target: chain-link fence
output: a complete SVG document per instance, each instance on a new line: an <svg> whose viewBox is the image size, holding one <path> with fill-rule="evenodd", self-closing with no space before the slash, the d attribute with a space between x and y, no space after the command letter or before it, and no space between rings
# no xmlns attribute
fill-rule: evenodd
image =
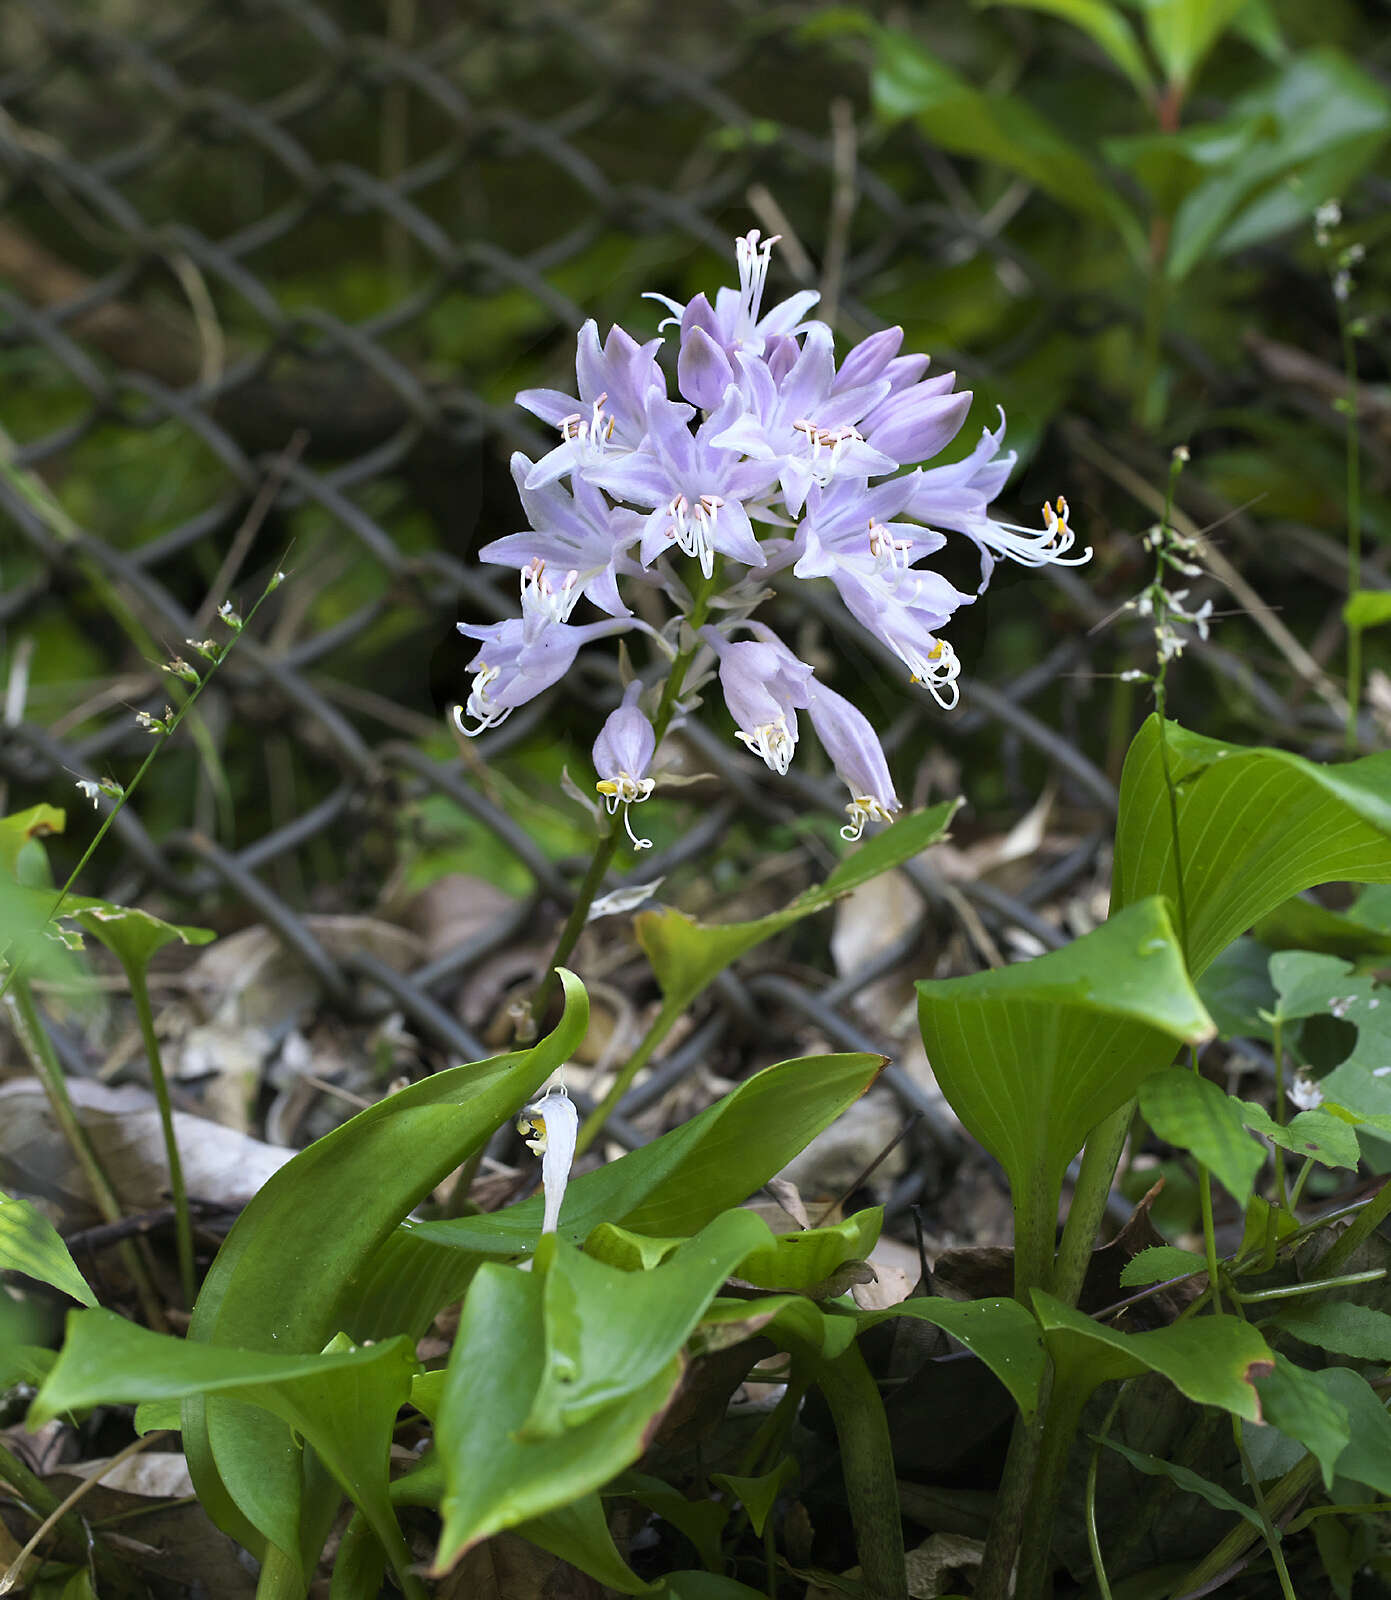
<svg viewBox="0 0 1391 1600"><path fill-rule="evenodd" d="M11 0L0 17L0 351L10 466L0 485L8 691L0 754L8 810L43 799L74 805L74 780L129 775L147 746L132 711L161 712L171 691L158 665L213 631L220 602L254 596L282 562L291 572L200 699L195 722L118 820L91 884L118 898L149 897L183 918L265 923L311 973L338 1014L366 1019L394 1010L429 1051L475 1059L498 1042L460 986L509 950L532 962L568 907L584 864L578 847L546 848L505 772L510 758L562 734L591 739L614 682L596 661L461 753L443 735L439 711L460 695L467 652L452 625L516 609L471 550L519 524L507 454L548 445L510 396L526 382L564 383L579 322L633 316L641 290L706 287L750 220L785 236L777 270L823 289L825 315L849 335L883 325L860 295L929 261L992 251L1002 272L1029 275L986 218L953 202L938 156L906 128L858 160L864 81L802 30L817 8L772 16L756 0L568 5L419 0L317 6L308 0ZM612 1131L628 1144L645 1137L636 1120L698 1064L732 1074L768 1059L771 1012L836 1048L878 1048L885 1036L853 1001L885 975L1061 943L1067 931L1041 909L1097 890L1114 787L1080 749L1029 712L1030 699L1063 686L1064 727L1085 715L1076 675L1094 605L1006 688L973 680L952 720L884 683L873 689L891 754L920 761L931 738L953 753L988 735L1055 774L1074 824L1007 891L992 882L910 866L919 904L892 940L830 982L785 958L717 985L689 1031L624 1103ZM673 808L667 832L626 881L666 878L748 825L794 848L789 893L825 865L797 818L841 803L816 776L771 778L717 733L693 724L681 736L686 761L719 779ZM444 816L460 859L511 885L426 959L394 959L320 932L328 914L365 908ZM814 595L775 600L794 636L878 671L875 647ZM922 1079L895 1068L891 1086L924 1117L919 1135L954 1159L957 1136Z"/></svg>

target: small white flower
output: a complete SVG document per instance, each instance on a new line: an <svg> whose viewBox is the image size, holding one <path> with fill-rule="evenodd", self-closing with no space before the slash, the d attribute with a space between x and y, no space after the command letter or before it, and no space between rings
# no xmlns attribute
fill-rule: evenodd
<svg viewBox="0 0 1391 1600"><path fill-rule="evenodd" d="M225 624L234 631L240 631L243 626L243 620L234 609L229 601L224 601L218 609L218 614Z"/></svg>
<svg viewBox="0 0 1391 1600"><path fill-rule="evenodd" d="M1314 1109L1323 1103L1324 1096L1318 1084L1305 1074L1299 1073L1293 1080L1287 1090L1289 1100L1300 1112Z"/></svg>
<svg viewBox="0 0 1391 1600"><path fill-rule="evenodd" d="M94 808L97 809L102 791L101 785L93 780L80 779L76 781L76 786L86 799L90 800Z"/></svg>
<svg viewBox="0 0 1391 1600"><path fill-rule="evenodd" d="M564 1088L559 1086L523 1109L518 1118L517 1127L529 1149L541 1158L544 1207L542 1234L556 1231L560 1211L574 1159L578 1133L578 1112Z"/></svg>

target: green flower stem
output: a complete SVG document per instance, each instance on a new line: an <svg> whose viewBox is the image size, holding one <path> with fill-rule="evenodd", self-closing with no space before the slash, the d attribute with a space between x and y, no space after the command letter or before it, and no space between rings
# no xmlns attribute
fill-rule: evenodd
<svg viewBox="0 0 1391 1600"><path fill-rule="evenodd" d="M305 1600L307 1589L296 1558L272 1544L267 1543L265 1550L256 1592L256 1600Z"/></svg>
<svg viewBox="0 0 1391 1600"><path fill-rule="evenodd" d="M1277 1572L1283 1600L1297 1600L1289 1575L1282 1548L1282 1535L1275 1525L1265 1498L1262 1493L1258 1473L1254 1470L1243 1440L1241 1420L1233 1415L1231 1422L1235 1443L1250 1490L1255 1508L1261 1520L1264 1538Z"/></svg>
<svg viewBox="0 0 1391 1600"><path fill-rule="evenodd" d="M84 1173L99 1212L109 1224L122 1221L122 1208L90 1137L77 1115L53 1046L41 1022L28 980L17 975L11 968L12 983L7 999L16 1036L45 1092L57 1122ZM161 1303L148 1266L135 1241L126 1238L117 1248L134 1284L144 1314L151 1328L161 1332L168 1331Z"/></svg>
<svg viewBox="0 0 1391 1600"><path fill-rule="evenodd" d="M1041 1173L1030 1182L1020 1186L1013 1196L1014 1232L1014 1276L1015 1296L1032 1315L1031 1290L1036 1288L1051 1291L1054 1277L1054 1254L1059 1197L1056 1189Z"/></svg>
<svg viewBox="0 0 1391 1600"><path fill-rule="evenodd" d="M1185 1595L1205 1592L1234 1566L1262 1533L1242 1518L1209 1553L1170 1589L1174 1595ZM1264 1495L1263 1511L1271 1523L1311 1487L1319 1475L1319 1464L1312 1455L1306 1455Z"/></svg>
<svg viewBox="0 0 1391 1600"><path fill-rule="evenodd" d="M1207 1168L1198 1163L1199 1194L1205 1254L1207 1262L1209 1287L1214 1314L1221 1315L1222 1303L1213 1214L1211 1176Z"/></svg>
<svg viewBox="0 0 1391 1600"><path fill-rule="evenodd" d="M1364 1241L1374 1232L1391 1212L1391 1179L1388 1179L1374 1197L1365 1204L1355 1219L1331 1246L1318 1263L1315 1270L1320 1274L1334 1273L1344 1266Z"/></svg>
<svg viewBox="0 0 1391 1600"><path fill-rule="evenodd" d="M1354 333L1345 302L1335 296L1339 322L1347 392L1345 398L1346 412L1347 588L1350 601L1360 590L1361 543L1360 439L1357 409L1358 383ZM1361 626L1350 622L1347 628L1347 703L1346 746L1349 756L1356 755L1358 748L1358 718L1362 670Z"/></svg>
<svg viewBox="0 0 1391 1600"><path fill-rule="evenodd" d="M1041 1450L1045 1410L1051 1403L1052 1374L1051 1369L1045 1378L1040 1398L1040 1410L1032 1424L1016 1417L989 1527L982 1562L974 1590L974 1600L1006 1600L1014 1594L1014 1573L1024 1521L1033 1491L1035 1470Z"/></svg>
<svg viewBox="0 0 1391 1600"><path fill-rule="evenodd" d="M1047 1590L1051 1569L1052 1532L1068 1458L1087 1396L1086 1392L1053 1389L1041 1414L1042 1425L1030 1491L1024 1510L1013 1600L1041 1600Z"/></svg>
<svg viewBox="0 0 1391 1600"><path fill-rule="evenodd" d="M1096 1126L1087 1139L1053 1273L1053 1294L1070 1306L1076 1306L1137 1102L1132 1099Z"/></svg>
<svg viewBox="0 0 1391 1600"><path fill-rule="evenodd" d="M240 635L251 622L269 594L278 587L283 575L278 572L243 619L236 625L231 639L221 649L175 711L165 731L156 734L151 747L131 781L123 790L110 809L56 896L48 915L50 921L57 917L74 884L114 823L117 816L138 789L156 758L163 750L229 653ZM12 963L0 986L0 999L4 998L19 975L20 963ZM171 675L170 690L172 699L183 693L178 676ZM0 956L5 952L0 945Z"/></svg>
<svg viewBox="0 0 1391 1600"><path fill-rule="evenodd" d="M576 1155L583 1154L600 1132L609 1115L614 1111L639 1071L643 1068L679 1018L684 1009L663 1005L639 1044L616 1076L610 1088L582 1125L577 1138Z"/></svg>
<svg viewBox="0 0 1391 1600"><path fill-rule="evenodd" d="M592 905L624 832L621 808L614 813L607 831L602 835L546 969L533 996L529 1014L532 1028L539 1028L559 981L556 969L568 960L584 929ZM654 750L660 747L676 709L682 685L699 645L694 642L678 653L665 682L653 724L655 739ZM703 578L694 588L691 613L685 622L693 632L704 624L719 580L720 564L717 557L710 579ZM586 1142L594 1137L596 1126Z"/></svg>
<svg viewBox="0 0 1391 1600"><path fill-rule="evenodd" d="M183 1172L176 1139L170 1095L155 1027L145 970L139 964L131 962L124 965L150 1067L152 1083L158 1106L169 1171L170 1191L175 1214L176 1244L181 1286L186 1309L192 1309L197 1291L191 1219Z"/></svg>
<svg viewBox="0 0 1391 1600"><path fill-rule="evenodd" d="M1277 1010L1271 1024L1271 1045L1276 1083L1275 1119L1282 1126L1286 1125L1288 1106L1287 1102L1282 1020ZM1279 1205L1286 1210L1291 1209L1287 1186L1285 1150L1277 1143L1273 1154L1276 1188Z"/></svg>
<svg viewBox="0 0 1391 1600"><path fill-rule="evenodd" d="M1384 1280L1388 1273L1383 1268L1273 1288L1266 1290L1246 1292L1229 1291L1232 1299L1241 1305L1285 1299L1302 1295L1314 1294Z"/></svg>
<svg viewBox="0 0 1391 1600"><path fill-rule="evenodd" d="M857 1344L833 1360L815 1359L812 1367L834 1421L866 1600L907 1600L908 1590L896 1476L887 1418L879 1392Z"/></svg>

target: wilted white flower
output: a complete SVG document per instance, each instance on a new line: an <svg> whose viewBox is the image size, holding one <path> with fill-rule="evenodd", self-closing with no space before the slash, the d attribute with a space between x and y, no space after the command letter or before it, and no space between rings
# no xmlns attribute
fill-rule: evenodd
<svg viewBox="0 0 1391 1600"><path fill-rule="evenodd" d="M544 1207L542 1234L556 1231L561 1207L574 1159L578 1133L578 1112L564 1088L559 1086L523 1109L518 1118L517 1127L530 1151L541 1158Z"/></svg>

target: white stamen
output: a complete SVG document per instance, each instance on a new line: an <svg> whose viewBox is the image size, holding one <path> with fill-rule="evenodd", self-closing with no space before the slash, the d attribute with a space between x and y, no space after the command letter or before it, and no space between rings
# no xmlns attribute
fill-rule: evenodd
<svg viewBox="0 0 1391 1600"><path fill-rule="evenodd" d="M960 671L960 663L951 645L945 640L937 639L926 654L894 638L889 638L887 642L908 668L913 682L924 684L943 709L953 709L959 701L959 688L957 682Z"/></svg>
<svg viewBox="0 0 1391 1600"><path fill-rule="evenodd" d="M869 550L881 571L888 568L900 571L908 570L912 541L908 539L894 539L886 526L871 519L869 523Z"/></svg>
<svg viewBox="0 0 1391 1600"><path fill-rule="evenodd" d="M845 806L850 820L840 829L841 837L850 842L858 841L862 835L867 821L893 822L893 814L874 796L856 796Z"/></svg>
<svg viewBox="0 0 1391 1600"><path fill-rule="evenodd" d="M666 530L667 537L673 541L688 555L699 560L703 576L709 580L713 572L713 531L717 515L724 503L721 496L710 494L702 494L693 512L685 495L678 494L671 502L668 509L672 519Z"/></svg>
<svg viewBox="0 0 1391 1600"><path fill-rule="evenodd" d="M752 332L758 321L773 245L780 241L781 235L770 236L760 244L759 230L751 230L746 236L736 239L735 245L740 281L741 313L747 324L747 331Z"/></svg>
<svg viewBox="0 0 1391 1600"><path fill-rule="evenodd" d="M607 445L612 438L616 425L616 417L602 410L608 395L602 392L592 404L590 414L587 418L580 411L563 417L558 426L563 440L576 446L575 453L578 462L583 465L597 464L605 458Z"/></svg>
<svg viewBox="0 0 1391 1600"><path fill-rule="evenodd" d="M577 589L578 572L574 570L568 572L557 590L545 573L545 562L538 556L521 569L520 579L522 608L525 615L536 616L548 623L565 623L573 610L581 592Z"/></svg>
<svg viewBox="0 0 1391 1600"><path fill-rule="evenodd" d="M650 778L637 779L626 772L620 772L615 779L601 779L595 786L602 797L608 814L612 817L622 805L624 826L635 849L641 850L653 847L651 840L638 837L632 829L630 818L631 806L644 801L652 794L656 781Z"/></svg>
<svg viewBox="0 0 1391 1600"><path fill-rule="evenodd" d="M499 708L491 702L487 691L490 684L500 676L500 669L480 662L475 670L475 676L466 707L456 704L451 709L451 719L462 736L472 738L493 727L500 725L511 713L512 707ZM478 719L478 726L470 729L464 725L463 715L466 710L468 716Z"/></svg>
<svg viewBox="0 0 1391 1600"><path fill-rule="evenodd" d="M1091 546L1075 556L1066 555L1076 541L1068 522L1069 510L1066 498L1059 496L1055 506L1045 502L1043 509L1044 529L1036 530L1012 524L992 523L982 537L985 544L994 553L1030 567L1040 567L1047 564L1080 565L1092 558Z"/></svg>
<svg viewBox="0 0 1391 1600"><path fill-rule="evenodd" d="M855 426L846 424L831 428L824 427L804 418L793 422L793 429L806 435L811 446L810 468L814 481L825 488L837 471L846 444L852 441L863 442L863 436Z"/></svg>
<svg viewBox="0 0 1391 1600"><path fill-rule="evenodd" d="M796 740L789 730L785 715L780 715L775 722L762 724L750 731L737 730L736 737L763 760L770 769L780 775L786 775L795 749Z"/></svg>

